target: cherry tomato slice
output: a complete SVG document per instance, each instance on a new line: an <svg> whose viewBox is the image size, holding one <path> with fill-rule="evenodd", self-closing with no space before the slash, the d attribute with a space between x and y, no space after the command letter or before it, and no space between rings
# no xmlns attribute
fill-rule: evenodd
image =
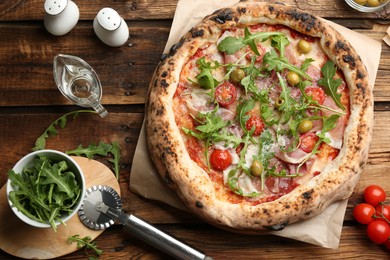
<svg viewBox="0 0 390 260"><path fill-rule="evenodd" d="M384 218L390 221L390 205L386 205L380 204L377 206L376 207L376 212L375 216L378 218Z"/></svg>
<svg viewBox="0 0 390 260"><path fill-rule="evenodd" d="M211 153L210 158L210 162L213 169L222 171L223 170L227 169L232 163L232 157L229 151L227 150L216 149Z"/></svg>
<svg viewBox="0 0 390 260"><path fill-rule="evenodd" d="M325 99L325 94L323 89L318 87L308 87L305 89L305 93L309 96L315 101L316 101L320 104L323 104Z"/></svg>
<svg viewBox="0 0 390 260"><path fill-rule="evenodd" d="M226 81L217 86L217 87L215 90L215 98L216 100L220 105L225 107L231 105L236 99L237 95L237 91L235 86L229 82Z"/></svg>
<svg viewBox="0 0 390 260"><path fill-rule="evenodd" d="M319 138L318 136L311 132L305 134L300 136L300 143L299 148L308 153L312 152L313 148L314 150L315 145Z"/></svg>
<svg viewBox="0 0 390 260"><path fill-rule="evenodd" d="M375 208L380 202L384 202L386 198L386 194L385 192L380 186L376 185L369 185L371 186L367 186L364 191L364 201L374 206Z"/></svg>
<svg viewBox="0 0 390 260"><path fill-rule="evenodd" d="M247 121L245 125L246 128L249 132L254 126L255 128L255 132L254 130L253 136L259 136L263 131L265 127L265 125L263 121L260 117L252 115Z"/></svg>
<svg viewBox="0 0 390 260"><path fill-rule="evenodd" d="M367 234L368 236L374 243L381 244L385 243L389 238L390 234L390 228L389 224L385 221L381 219L377 219L368 224L367 230Z"/></svg>
<svg viewBox="0 0 390 260"><path fill-rule="evenodd" d="M353 215L356 221L360 223L361 224L367 225L368 224L374 220L373 216L375 215L375 209L372 205L365 203L361 203L357 205L356 205L353 211Z"/></svg>

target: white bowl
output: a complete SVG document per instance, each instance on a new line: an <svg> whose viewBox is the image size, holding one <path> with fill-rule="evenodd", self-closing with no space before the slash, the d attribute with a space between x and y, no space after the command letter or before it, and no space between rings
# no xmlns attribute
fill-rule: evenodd
<svg viewBox="0 0 390 260"><path fill-rule="evenodd" d="M69 214L65 214L59 218L64 223L67 221L78 211L81 206L82 202L85 192L85 180L83 172L79 165L68 155L62 152L54 150L47 150L39 150L28 154L19 160L12 169L15 173L20 174L24 168L30 168L34 159L39 155L41 156L45 156L53 162L66 161L68 165L69 170L74 173L77 181L81 188L81 193L76 204L75 204L71 213ZM29 225L40 228L51 228L50 223L43 223L32 219L28 217L20 211L15 207L13 207L12 203L9 197L9 193L15 190L11 184L11 180L8 178L6 189L7 194L8 202L12 210L18 218ZM62 222L58 221L54 221L57 227Z"/></svg>
<svg viewBox="0 0 390 260"><path fill-rule="evenodd" d="M384 1L381 5L373 7L367 6L362 5L357 3L353 0L345 0L345 1L348 5L354 9L359 11L362 12L375 12L380 10L384 8L390 1L390 0L388 0Z"/></svg>

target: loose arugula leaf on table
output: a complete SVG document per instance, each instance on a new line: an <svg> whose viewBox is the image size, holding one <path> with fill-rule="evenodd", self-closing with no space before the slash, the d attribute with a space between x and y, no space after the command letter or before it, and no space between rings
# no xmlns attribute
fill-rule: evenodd
<svg viewBox="0 0 390 260"><path fill-rule="evenodd" d="M96 242L93 242L90 236L87 236L83 238L76 234L77 235L69 236L67 239L68 244L73 244L71 243L76 242L77 244L77 248L81 249L79 248L85 247L85 250L89 249L93 250L94 254L98 257L102 255L103 254L103 250L99 249L96 244ZM86 253L89 257L89 259L97 259L97 258L90 256Z"/></svg>
<svg viewBox="0 0 390 260"><path fill-rule="evenodd" d="M91 110L76 110L78 111L73 111L66 114L65 114L57 119L52 123L49 126L42 134L42 135L38 137L35 143L35 146L31 149L34 151L45 149L46 144L46 140L50 135L54 136L58 134L58 132L56 128L58 126L62 129L66 126L67 122L67 117L73 115L73 119L77 117L79 113L96 113L95 111Z"/></svg>
<svg viewBox="0 0 390 260"><path fill-rule="evenodd" d="M114 170L116 178L119 179L119 168L120 154L120 148L117 142L113 142L112 145L112 149L110 151L113 156L113 158L108 160L114 164Z"/></svg>
<svg viewBox="0 0 390 260"><path fill-rule="evenodd" d="M72 155L83 155L92 160L95 155L107 156L109 152L110 153L112 154L113 158L108 160L109 162L113 163L114 167L114 172L117 179L119 179L119 170L120 152L120 148L117 142L112 142L112 144L107 144L102 141L98 144L100 145L91 144L87 147L83 147L82 145L79 145L76 149L72 150L66 151L67 154Z"/></svg>
<svg viewBox="0 0 390 260"><path fill-rule="evenodd" d="M78 156L83 155L90 159L92 159L94 155L98 155L107 156L107 154L111 151L112 147L112 145L111 144L107 144L101 141L98 145L92 144L85 148L80 144L76 149L72 150L66 151L67 154L78 155Z"/></svg>
<svg viewBox="0 0 390 260"><path fill-rule="evenodd" d="M340 78L335 79L334 77L336 73L337 69L335 66L334 62L330 61L327 61L321 69L322 75L323 73L323 78L322 78L318 80L318 84L324 87L324 90L327 95L331 96L337 105L339 107L344 110L345 110L345 108L341 102L341 94L338 94L337 91L338 87L341 85L342 81Z"/></svg>
<svg viewBox="0 0 390 260"><path fill-rule="evenodd" d="M79 155L83 155L90 159L92 159L94 155L98 155L107 156L108 153L112 153L114 158L108 161L114 164L114 170L116 178L119 179L119 169L120 151L119 146L115 141L111 144L107 144L103 142L100 142L99 145L91 144L85 148L80 145L75 149L73 150L66 151L67 154ZM57 135L59 131L55 128L58 126L62 129L66 127L68 115L69 116L73 115L73 120L77 117L79 113L97 113L92 110L76 110L63 115L57 119L52 123L49 126L40 137L38 137L35 143L35 147L32 149L33 151L45 149L46 143L46 139L51 135Z"/></svg>
<svg viewBox="0 0 390 260"><path fill-rule="evenodd" d="M262 41L266 40L270 37L276 35L282 35L282 33L278 32L259 32L251 34L247 26L244 30L244 37L237 37L229 36L224 39L219 43L217 47L219 51L225 52L228 54L233 54L237 51L246 46L249 46L256 55L260 55L256 45L256 41Z"/></svg>
<svg viewBox="0 0 390 260"><path fill-rule="evenodd" d="M49 222L55 232L56 230L55 220L61 221L59 216L69 213L81 194L81 187L77 182L74 174L68 170L68 164L64 161L54 162L43 156L41 156L33 160L33 164L31 168L26 168L19 174L11 170L8 173L11 184L15 189L9 193L10 199L14 207L30 218L43 223Z"/></svg>

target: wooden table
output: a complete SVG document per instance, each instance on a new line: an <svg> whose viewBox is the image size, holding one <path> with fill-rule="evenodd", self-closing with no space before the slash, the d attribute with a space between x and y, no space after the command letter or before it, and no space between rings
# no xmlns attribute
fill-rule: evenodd
<svg viewBox="0 0 390 260"><path fill-rule="evenodd" d="M74 120L70 119L66 127L56 136L48 138L47 147L64 151L92 143L118 141L122 152L120 179L125 213L133 212L157 226L217 259L284 259L298 257L302 259L320 258L325 259L357 258L362 259L389 259L390 253L383 248L370 242L365 233L365 228L354 221L352 215L353 206L362 201L362 191L369 184L381 184L390 195L390 93L389 89L390 75L390 47L381 42L383 49L374 91L375 101L375 123L373 143L367 166L349 202L347 210L339 249L332 250L288 239L267 235L248 236L229 233L210 226L189 213L134 195L129 189L130 169L144 114L144 104L149 81L163 51L178 0L91 1L81 0L76 1L80 11L80 19L77 25L69 34L59 37L50 35L43 27L43 0L0 0L0 145L2 153L0 160L0 186L5 184L7 177L6 172L24 155L30 152L37 137L56 119L65 113L79 109L64 98L55 86L52 70L53 57L59 53L72 54L83 58L97 71L103 86L103 103L110 115L103 119L96 115L84 114ZM294 1L290 0L284 2L351 28L374 39L381 41L390 22L390 15L354 12L343 1L323 0ZM95 241L104 252L100 259L159 259L168 257L157 250L122 231L120 226L112 226ZM92 28L92 21L99 10L105 6L113 7L129 24L130 38L126 44L118 48L108 47L98 40ZM61 258L66 259L87 259L81 250ZM0 259L14 259L11 255L0 250ZM110 165L103 157L100 162Z"/></svg>

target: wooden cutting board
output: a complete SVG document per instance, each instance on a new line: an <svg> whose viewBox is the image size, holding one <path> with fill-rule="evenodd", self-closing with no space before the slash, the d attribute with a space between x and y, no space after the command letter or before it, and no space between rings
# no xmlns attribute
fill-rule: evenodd
<svg viewBox="0 0 390 260"><path fill-rule="evenodd" d="M10 254L19 257L29 259L50 259L68 254L78 250L76 243L69 245L66 238L77 234L82 238L89 235L93 240L103 232L103 230L93 230L85 227L76 214L64 225L59 225L56 232L50 228L38 228L27 225L15 216L8 203L6 193L6 184L0 189L0 248ZM120 189L119 184L111 170L103 164L97 161L81 157L73 157L83 170L85 177L86 185L86 189L94 185L106 185L112 187L120 194Z"/></svg>

